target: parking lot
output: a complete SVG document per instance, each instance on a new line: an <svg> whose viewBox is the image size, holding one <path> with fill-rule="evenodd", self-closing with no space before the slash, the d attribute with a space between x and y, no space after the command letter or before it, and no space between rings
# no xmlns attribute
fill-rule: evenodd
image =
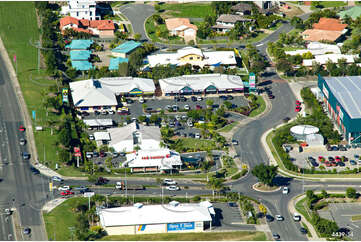
<svg viewBox="0 0 361 242"><path fill-rule="evenodd" d="M215 210L216 215L214 220L212 223L212 230L239 230L243 222L240 212L238 204L236 203L230 202L232 203L214 203L213 206Z"/></svg>
<svg viewBox="0 0 361 242"><path fill-rule="evenodd" d="M350 238L354 241L361 241L361 220L357 221L351 221L352 216L361 214L361 203L331 203L328 210L324 212L319 212L321 217L335 221L341 230L341 232L346 234ZM339 233L334 233L335 237L338 237Z"/></svg>
<svg viewBox="0 0 361 242"><path fill-rule="evenodd" d="M355 158L355 156L361 156L361 148L351 148L346 151L329 151L325 148L306 148L300 153L297 145L289 153L290 157L293 158L293 163L300 167L306 168L310 168L313 166L307 160L308 157L312 157L315 159L319 166L324 166L326 170L333 169L335 168L340 171L345 170L348 166L350 170L351 169L358 168L361 166L361 161L359 161L359 158ZM340 157L345 156L347 159L342 163L337 164L337 166L327 166L319 161L319 156L323 156L325 160L329 160L329 156L335 159L336 155ZM350 164L354 162L356 163L354 165Z"/></svg>

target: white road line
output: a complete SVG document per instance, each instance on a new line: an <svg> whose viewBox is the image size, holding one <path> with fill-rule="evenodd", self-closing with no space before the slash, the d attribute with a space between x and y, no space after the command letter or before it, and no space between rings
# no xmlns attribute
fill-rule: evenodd
<svg viewBox="0 0 361 242"><path fill-rule="evenodd" d="M6 233L5 224L3 221L3 216L5 215L1 214L1 223L2 227L1 225L2 234L5 236Z"/></svg>

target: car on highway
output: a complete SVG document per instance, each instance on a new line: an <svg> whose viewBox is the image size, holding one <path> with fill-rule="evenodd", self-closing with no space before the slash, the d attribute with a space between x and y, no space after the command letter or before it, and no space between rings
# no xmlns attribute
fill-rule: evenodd
<svg viewBox="0 0 361 242"><path fill-rule="evenodd" d="M178 183L172 179L164 179L163 182L163 184L168 185L175 185Z"/></svg>
<svg viewBox="0 0 361 242"><path fill-rule="evenodd" d="M19 145L23 145L22 146L26 144L26 140L23 138L21 138L19 142L21 144Z"/></svg>
<svg viewBox="0 0 361 242"><path fill-rule="evenodd" d="M289 188L287 187L283 187L282 193L284 194L288 194L289 192Z"/></svg>
<svg viewBox="0 0 361 242"><path fill-rule="evenodd" d="M59 189L57 190L61 191L65 191L70 190L70 186L66 185L62 186L57 188Z"/></svg>
<svg viewBox="0 0 361 242"><path fill-rule="evenodd" d="M51 179L52 181L56 181L60 182L65 181L63 179L57 176L53 176Z"/></svg>
<svg viewBox="0 0 361 242"><path fill-rule="evenodd" d="M166 189L170 191L177 191L181 189L177 186L173 185L174 186L167 186Z"/></svg>
<svg viewBox="0 0 361 242"><path fill-rule="evenodd" d="M84 188L86 189L79 190L80 194L83 194L87 192L93 192L88 188Z"/></svg>
<svg viewBox="0 0 361 242"><path fill-rule="evenodd" d="M83 186L75 187L74 190L80 190L87 189L87 187L82 185Z"/></svg>
<svg viewBox="0 0 361 242"><path fill-rule="evenodd" d="M295 213L294 212L293 217L294 221L298 221L296 222L301 221L301 216L299 214Z"/></svg>
<svg viewBox="0 0 361 242"><path fill-rule="evenodd" d="M31 229L29 227L25 227L23 230L23 234L26 235L30 235L31 233Z"/></svg>
<svg viewBox="0 0 361 242"><path fill-rule="evenodd" d="M60 195L65 196L74 195L74 192L73 192L69 190L65 190L67 191L62 191L60 194Z"/></svg>
<svg viewBox="0 0 361 242"><path fill-rule="evenodd" d="M280 235L276 233L273 233L272 235L273 239L278 240L280 239Z"/></svg>
<svg viewBox="0 0 361 242"><path fill-rule="evenodd" d="M19 126L19 131L24 132L25 131L25 127L22 125Z"/></svg>
<svg viewBox="0 0 361 242"><path fill-rule="evenodd" d="M31 172L36 175L36 174L40 174L40 171L36 168L32 166L31 165L30 170Z"/></svg>
<svg viewBox="0 0 361 242"><path fill-rule="evenodd" d="M275 216L277 221L283 221L284 219L284 217L280 215L277 215Z"/></svg>
<svg viewBox="0 0 361 242"><path fill-rule="evenodd" d="M24 160L29 160L30 158L30 154L26 152L22 152L21 154Z"/></svg>
<svg viewBox="0 0 361 242"><path fill-rule="evenodd" d="M270 222L274 221L274 217L268 214L264 217L266 217L266 221L269 222Z"/></svg>

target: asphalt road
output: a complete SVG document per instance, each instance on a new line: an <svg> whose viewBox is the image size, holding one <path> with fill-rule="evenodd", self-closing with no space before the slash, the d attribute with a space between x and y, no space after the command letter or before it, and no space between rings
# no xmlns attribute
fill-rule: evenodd
<svg viewBox="0 0 361 242"><path fill-rule="evenodd" d="M42 223L40 209L46 196L48 185L44 183L43 179L34 176L30 171L30 166L28 161L23 161L20 153L25 151L26 147L19 146L19 139L25 135L18 130L20 124L22 124L22 117L14 91L11 85L9 77L2 58L0 56L0 143L0 178L3 179L0 183L0 208L1 212L6 208L15 207L19 213L21 227L32 227L32 240L47 240ZM9 240L8 234L15 235L12 227L5 221L5 217L1 217L0 222L0 240ZM14 236L12 236L10 240L14 240ZM34 189L36 187L42 190Z"/></svg>

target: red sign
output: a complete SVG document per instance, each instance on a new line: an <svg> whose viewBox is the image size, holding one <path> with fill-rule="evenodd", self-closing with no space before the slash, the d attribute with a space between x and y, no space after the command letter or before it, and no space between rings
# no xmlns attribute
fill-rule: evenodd
<svg viewBox="0 0 361 242"><path fill-rule="evenodd" d="M16 62L16 58L17 58L15 54L13 57L13 61Z"/></svg>
<svg viewBox="0 0 361 242"><path fill-rule="evenodd" d="M147 156L141 158L143 159L158 159L169 158L170 156L170 154L165 155L167 156L152 156L154 157Z"/></svg>
<svg viewBox="0 0 361 242"><path fill-rule="evenodd" d="M81 157L81 153L74 153L74 156L77 157Z"/></svg>
<svg viewBox="0 0 361 242"><path fill-rule="evenodd" d="M74 153L80 153L80 148L78 147L74 147Z"/></svg>

